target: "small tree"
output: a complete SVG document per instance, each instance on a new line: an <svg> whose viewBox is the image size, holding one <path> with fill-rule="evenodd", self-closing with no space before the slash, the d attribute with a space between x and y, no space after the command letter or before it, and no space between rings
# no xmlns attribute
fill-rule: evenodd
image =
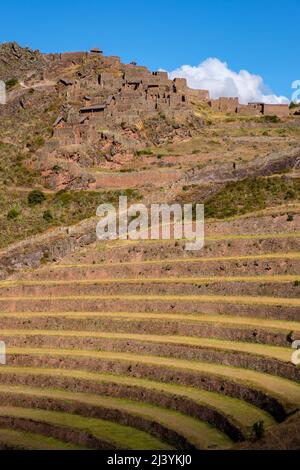
<svg viewBox="0 0 300 470"><path fill-rule="evenodd" d="M46 198L43 192L39 190L32 190L28 195L28 203L30 206L34 206L40 204L45 201Z"/></svg>
<svg viewBox="0 0 300 470"><path fill-rule="evenodd" d="M10 210L7 214L7 219L9 220L13 220L17 218L19 214L19 211L18 213L17 209L14 208Z"/></svg>
<svg viewBox="0 0 300 470"><path fill-rule="evenodd" d="M50 222L53 220L53 216L50 210L46 210L43 215L43 219L47 222L49 223Z"/></svg>
<svg viewBox="0 0 300 470"><path fill-rule="evenodd" d="M254 423L252 428L253 436L254 440L258 440L262 438L264 436L265 432L265 430L264 421L259 421Z"/></svg>

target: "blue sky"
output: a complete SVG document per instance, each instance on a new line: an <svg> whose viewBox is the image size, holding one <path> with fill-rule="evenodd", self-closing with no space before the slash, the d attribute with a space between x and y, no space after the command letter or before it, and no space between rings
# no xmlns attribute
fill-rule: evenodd
<svg viewBox="0 0 300 470"><path fill-rule="evenodd" d="M100 46L106 54L118 55L126 62L134 60L153 69L163 68L171 72L184 64L195 66L210 57L216 57L222 62L226 61L230 69L237 72L242 69L262 76L265 84L278 95L291 96L291 82L300 78L300 70L297 48L299 40L300 0L294 0L197 0L113 0L109 1L83 0L19 1L1 3L1 14L0 43L14 40L25 46L53 52L73 50L87 50L93 46Z"/></svg>

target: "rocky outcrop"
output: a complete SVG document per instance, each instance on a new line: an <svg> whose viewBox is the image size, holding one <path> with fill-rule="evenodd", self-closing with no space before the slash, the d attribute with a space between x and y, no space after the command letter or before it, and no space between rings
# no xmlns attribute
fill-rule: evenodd
<svg viewBox="0 0 300 470"><path fill-rule="evenodd" d="M21 80L29 76L41 77L46 67L46 61L44 56L38 51L34 51L28 48L22 48L15 42L10 43L5 43L0 46L0 79L5 82L14 78Z"/></svg>
<svg viewBox="0 0 300 470"><path fill-rule="evenodd" d="M9 247L9 249L0 252L0 279L4 279L15 272L26 269L36 268L49 261L59 260L68 254L84 246L94 242L96 239L96 222L93 218L72 227L62 227L51 231L45 234L30 238L23 242L18 243Z"/></svg>

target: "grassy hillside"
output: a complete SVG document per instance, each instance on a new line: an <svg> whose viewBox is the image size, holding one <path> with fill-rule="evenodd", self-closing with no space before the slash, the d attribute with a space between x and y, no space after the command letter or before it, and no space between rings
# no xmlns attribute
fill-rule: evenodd
<svg viewBox="0 0 300 470"><path fill-rule="evenodd" d="M103 203L117 203L120 195L127 195L131 201L139 197L137 190L113 191L105 191L101 192L91 191L59 191L55 193L47 193L39 190L27 191L16 191L0 191L0 247L4 247L16 241L44 232L50 228L55 227L72 225L92 216L96 215L96 208Z"/></svg>
<svg viewBox="0 0 300 470"><path fill-rule="evenodd" d="M300 179L289 179L285 177L276 177L272 178L248 178L242 181L228 183L221 191L207 200L205 207L206 217L223 218L238 215L242 215L246 213L264 209L268 207L278 205L285 202L300 202Z"/></svg>

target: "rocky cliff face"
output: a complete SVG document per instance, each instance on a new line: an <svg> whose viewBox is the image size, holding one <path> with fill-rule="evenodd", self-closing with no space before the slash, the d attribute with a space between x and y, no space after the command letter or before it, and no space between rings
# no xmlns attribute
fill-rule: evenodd
<svg viewBox="0 0 300 470"><path fill-rule="evenodd" d="M6 82L14 78L21 80L25 78L30 74L34 74L38 72L41 72L45 69L46 65L45 57L38 51L34 51L28 48L23 48L14 42L12 43L5 43L0 46L0 79Z"/></svg>

